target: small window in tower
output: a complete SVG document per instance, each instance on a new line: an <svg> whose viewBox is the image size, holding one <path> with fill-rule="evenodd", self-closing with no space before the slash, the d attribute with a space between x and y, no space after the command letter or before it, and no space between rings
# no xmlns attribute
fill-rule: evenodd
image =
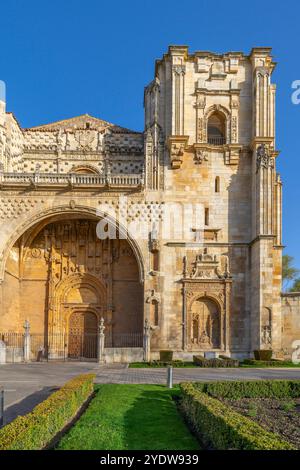
<svg viewBox="0 0 300 470"><path fill-rule="evenodd" d="M216 193L220 192L220 178L218 175L215 179L215 191Z"/></svg>
<svg viewBox="0 0 300 470"><path fill-rule="evenodd" d="M86 122L86 129L90 129L90 123L88 122Z"/></svg>
<svg viewBox="0 0 300 470"><path fill-rule="evenodd" d="M209 208L205 208L205 225L208 226L209 224Z"/></svg>

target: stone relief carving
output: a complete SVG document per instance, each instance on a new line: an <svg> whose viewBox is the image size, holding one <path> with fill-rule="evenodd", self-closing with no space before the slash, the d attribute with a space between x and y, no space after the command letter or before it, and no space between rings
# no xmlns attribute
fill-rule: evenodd
<svg viewBox="0 0 300 470"><path fill-rule="evenodd" d="M260 168L264 168L266 169L270 168L274 168L274 158L270 156L270 152L268 147L264 144L260 144L257 149L256 154L257 160L256 158L257 168L257 172Z"/></svg>
<svg viewBox="0 0 300 470"><path fill-rule="evenodd" d="M36 206L42 205L45 203L44 199L38 200L40 199L26 198L3 198L0 202L0 219L15 219L19 218L23 214L25 214L35 209Z"/></svg>
<svg viewBox="0 0 300 470"><path fill-rule="evenodd" d="M161 303L161 294L156 292L154 289L148 291L148 295L146 297L146 303L149 303L147 304L154 302Z"/></svg>
<svg viewBox="0 0 300 470"><path fill-rule="evenodd" d="M150 233L150 251L153 253L155 253L159 251L160 249L160 243L158 235L158 231L156 227L153 227L153 228Z"/></svg>
<svg viewBox="0 0 300 470"><path fill-rule="evenodd" d="M180 168L182 161L183 158L185 145L182 143L174 143L171 145L170 156L171 160L171 164L172 168L177 169L175 168Z"/></svg>
<svg viewBox="0 0 300 470"><path fill-rule="evenodd" d="M196 149L195 151L194 160L196 164L200 164L206 161L208 161L207 154L200 149Z"/></svg>
<svg viewBox="0 0 300 470"><path fill-rule="evenodd" d="M188 278L195 279L226 279L230 277L228 256L222 255L220 260L216 255L212 255L205 253L201 254L197 255L192 265L193 266L189 274L186 266L187 260L184 261L184 273L186 273Z"/></svg>
<svg viewBox="0 0 300 470"><path fill-rule="evenodd" d="M173 65L173 72L178 75L182 75L185 74L185 65L179 64L177 65Z"/></svg>
<svg viewBox="0 0 300 470"><path fill-rule="evenodd" d="M261 329L261 341L263 345L267 346L271 346L272 342L272 338L271 325L263 325Z"/></svg>
<svg viewBox="0 0 300 470"><path fill-rule="evenodd" d="M197 347L205 349L211 349L219 348L221 340L220 335L220 308L214 300L203 297L195 300L191 307L191 316L190 333L191 343Z"/></svg>
<svg viewBox="0 0 300 470"><path fill-rule="evenodd" d="M267 349L271 347L272 343L272 313L271 308L267 307L263 307L261 317L261 323L262 321L261 330L261 342L263 346Z"/></svg>
<svg viewBox="0 0 300 470"><path fill-rule="evenodd" d="M204 118L200 117L199 119L198 117L197 134L197 142L201 143L206 142L206 129L205 122Z"/></svg>
<svg viewBox="0 0 300 470"><path fill-rule="evenodd" d="M235 116L234 115L231 119L231 141L232 143L236 143L238 139L237 138L237 117Z"/></svg>
<svg viewBox="0 0 300 470"><path fill-rule="evenodd" d="M74 137L78 144L78 148L83 151L93 150L92 149L91 145L95 138L95 132L93 131L85 130L75 131Z"/></svg>

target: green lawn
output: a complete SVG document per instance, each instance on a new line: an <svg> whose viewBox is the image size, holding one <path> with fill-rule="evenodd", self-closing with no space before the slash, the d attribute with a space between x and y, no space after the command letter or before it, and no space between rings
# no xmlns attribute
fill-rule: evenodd
<svg viewBox="0 0 300 470"><path fill-rule="evenodd" d="M186 450L199 449L199 444L189 431L177 409L176 404L172 397L179 394L178 387L170 390L163 386L157 385L126 385L105 384L96 386L96 395L85 412L77 422L61 440L57 448L61 450L75 449L80 450Z"/></svg>

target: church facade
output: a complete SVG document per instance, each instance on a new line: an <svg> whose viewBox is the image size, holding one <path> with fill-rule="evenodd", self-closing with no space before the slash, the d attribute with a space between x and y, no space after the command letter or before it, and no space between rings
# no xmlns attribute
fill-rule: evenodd
<svg viewBox="0 0 300 470"><path fill-rule="evenodd" d="M188 358L197 353L227 354L236 357L250 357L255 349L272 349L277 358L291 354L291 341L300 338L299 325L291 329L289 311L283 313L281 287L282 254L281 213L282 184L276 169L277 152L275 140L275 86L271 81L274 64L270 48L253 48L249 56L237 51L220 54L202 51L191 54L186 46L170 46L167 53L155 63L155 77L144 90L145 132L136 132L87 115L26 129L21 128L13 114L6 111L4 102L0 103L0 278L1 285L0 332L4 338L23 333L24 322L29 322L32 339L36 336L50 358L69 357L95 358L99 325L105 336L106 361L140 360L145 352L145 330L149 340L149 357L156 360L160 350L173 350L176 358ZM284 299L285 310L289 299Z"/></svg>

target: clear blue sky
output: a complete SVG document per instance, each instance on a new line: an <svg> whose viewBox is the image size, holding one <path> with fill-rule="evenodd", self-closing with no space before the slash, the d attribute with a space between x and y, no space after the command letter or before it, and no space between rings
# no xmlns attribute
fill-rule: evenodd
<svg viewBox="0 0 300 470"><path fill-rule="evenodd" d="M299 45L300 1L290 0L284 2L253 0L249 2L236 1L172 0L83 1L75 0L22 0L1 1L0 54L0 78L7 84L7 109L15 113L22 126L27 127L81 114L88 113L133 129L143 130L143 87L153 78L154 60L162 56L169 44L189 44L190 51L207 50L222 52L233 50L249 52L253 46L271 46L278 65L272 79L277 83L277 146L281 153L277 164L284 183L284 242L287 247L286 252L295 257L297 265L300 269L299 231L300 171L300 105L296 106L291 103L291 83L295 80L300 80L300 49Z"/></svg>

